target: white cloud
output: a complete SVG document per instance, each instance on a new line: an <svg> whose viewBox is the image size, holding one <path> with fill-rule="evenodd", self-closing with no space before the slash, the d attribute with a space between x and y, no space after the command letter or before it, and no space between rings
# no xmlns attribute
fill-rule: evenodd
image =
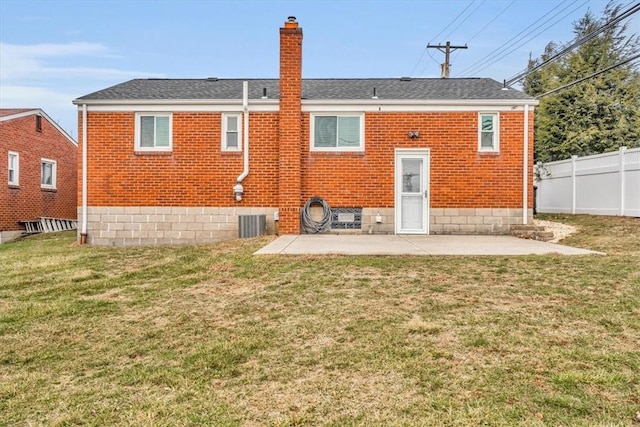
<svg viewBox="0 0 640 427"><path fill-rule="evenodd" d="M72 100L76 97L72 94L43 87L29 86L2 86L1 90L0 105L3 108L38 108L44 103L52 107L70 107Z"/></svg>
<svg viewBox="0 0 640 427"><path fill-rule="evenodd" d="M132 78L153 77L164 77L160 74L133 70L94 66L98 62L103 63L117 57L105 45L98 43L75 42L59 44L47 43L24 45L0 43L0 108L41 108L72 135L76 135L77 117L77 107L72 105L72 100L82 95Z"/></svg>
<svg viewBox="0 0 640 427"><path fill-rule="evenodd" d="M123 79L135 77L162 77L158 74L134 70L122 70L114 68L108 68L77 66L54 66L48 62L67 57L67 63L78 63L78 57L113 57L106 46L97 43L73 42L64 44L45 44L22 45L0 43L0 81L6 82L11 81L25 82L37 78L56 78L75 79L83 77L90 80L103 79Z"/></svg>

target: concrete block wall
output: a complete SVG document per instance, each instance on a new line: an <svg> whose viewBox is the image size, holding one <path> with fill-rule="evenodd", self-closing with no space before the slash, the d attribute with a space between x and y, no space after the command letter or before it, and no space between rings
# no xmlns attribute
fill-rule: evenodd
<svg viewBox="0 0 640 427"><path fill-rule="evenodd" d="M362 213L362 234L395 234L394 208L363 208ZM382 223L377 223L376 220L377 215L380 215L382 219Z"/></svg>
<svg viewBox="0 0 640 427"><path fill-rule="evenodd" d="M22 235L22 231L20 230L14 230L10 231L0 231L0 244L8 242L16 239Z"/></svg>
<svg viewBox="0 0 640 427"><path fill-rule="evenodd" d="M509 234L511 225L521 225L523 221L522 217L523 209L505 208L431 208L430 213L430 234ZM533 220L533 209L528 209L528 219L529 225Z"/></svg>
<svg viewBox="0 0 640 427"><path fill-rule="evenodd" d="M265 214L267 221L267 234L276 234L274 212L278 209L265 207L89 207L87 218L87 244L106 246L119 246L169 244L196 244L235 239L239 237L238 220L239 215L252 215ZM78 209L79 225L82 220L82 211Z"/></svg>
<svg viewBox="0 0 640 427"><path fill-rule="evenodd" d="M500 208L430 208L429 234L478 234L482 235L491 234L509 234L511 225L522 225L522 209ZM358 231L364 234L395 234L395 215L394 208L364 208L362 212L362 228ZM533 223L533 209L528 209L528 224ZM382 216L382 223L376 223L376 215ZM338 230L339 233L345 230Z"/></svg>

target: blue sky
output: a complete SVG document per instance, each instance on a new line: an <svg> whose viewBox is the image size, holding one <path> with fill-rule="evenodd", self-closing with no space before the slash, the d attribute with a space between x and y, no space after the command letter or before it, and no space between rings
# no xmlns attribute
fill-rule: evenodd
<svg viewBox="0 0 640 427"><path fill-rule="evenodd" d="M265 1L183 0L0 0L0 108L41 108L77 139L76 107L70 103L75 98L133 78L156 77L179 78L230 77L237 78L278 77L278 30L290 14L296 17L304 32L303 55L303 77L438 77L444 55L434 49L424 49L428 43L468 44L468 49L452 53L451 77L490 77L500 81L511 77L526 67L529 54L537 58L549 41L566 42L573 38L571 23L590 10L599 18L607 0L383 0ZM640 20L637 15L628 22L631 32L640 33ZM635 1L620 0L626 7Z"/></svg>

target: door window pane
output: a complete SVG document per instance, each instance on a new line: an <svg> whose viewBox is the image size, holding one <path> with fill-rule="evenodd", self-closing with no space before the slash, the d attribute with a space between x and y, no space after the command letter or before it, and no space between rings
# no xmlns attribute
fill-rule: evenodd
<svg viewBox="0 0 640 427"><path fill-rule="evenodd" d="M418 159L402 159L402 191L405 193L421 193L421 178L422 160Z"/></svg>

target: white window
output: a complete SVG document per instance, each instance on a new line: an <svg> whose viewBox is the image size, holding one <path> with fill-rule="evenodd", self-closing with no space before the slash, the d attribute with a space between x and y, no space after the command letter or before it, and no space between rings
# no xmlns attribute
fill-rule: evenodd
<svg viewBox="0 0 640 427"><path fill-rule="evenodd" d="M135 132L135 151L171 151L172 147L172 117L171 113L136 113Z"/></svg>
<svg viewBox="0 0 640 427"><path fill-rule="evenodd" d="M478 139L478 150L481 151L495 152L499 151L499 117L497 113L480 113L479 116Z"/></svg>
<svg viewBox="0 0 640 427"><path fill-rule="evenodd" d="M8 154L8 184L14 186L19 186L19 155L17 152L13 152L9 151Z"/></svg>
<svg viewBox="0 0 640 427"><path fill-rule="evenodd" d="M48 189L56 189L56 184L57 162L54 160L46 159L42 158L41 161L41 187Z"/></svg>
<svg viewBox="0 0 640 427"><path fill-rule="evenodd" d="M241 129L242 119L242 115L238 113L226 113L222 115L222 151L241 151L242 139L242 133Z"/></svg>
<svg viewBox="0 0 640 427"><path fill-rule="evenodd" d="M318 151L364 151L364 118L363 114L353 114L325 115L313 114L311 121L311 149Z"/></svg>

